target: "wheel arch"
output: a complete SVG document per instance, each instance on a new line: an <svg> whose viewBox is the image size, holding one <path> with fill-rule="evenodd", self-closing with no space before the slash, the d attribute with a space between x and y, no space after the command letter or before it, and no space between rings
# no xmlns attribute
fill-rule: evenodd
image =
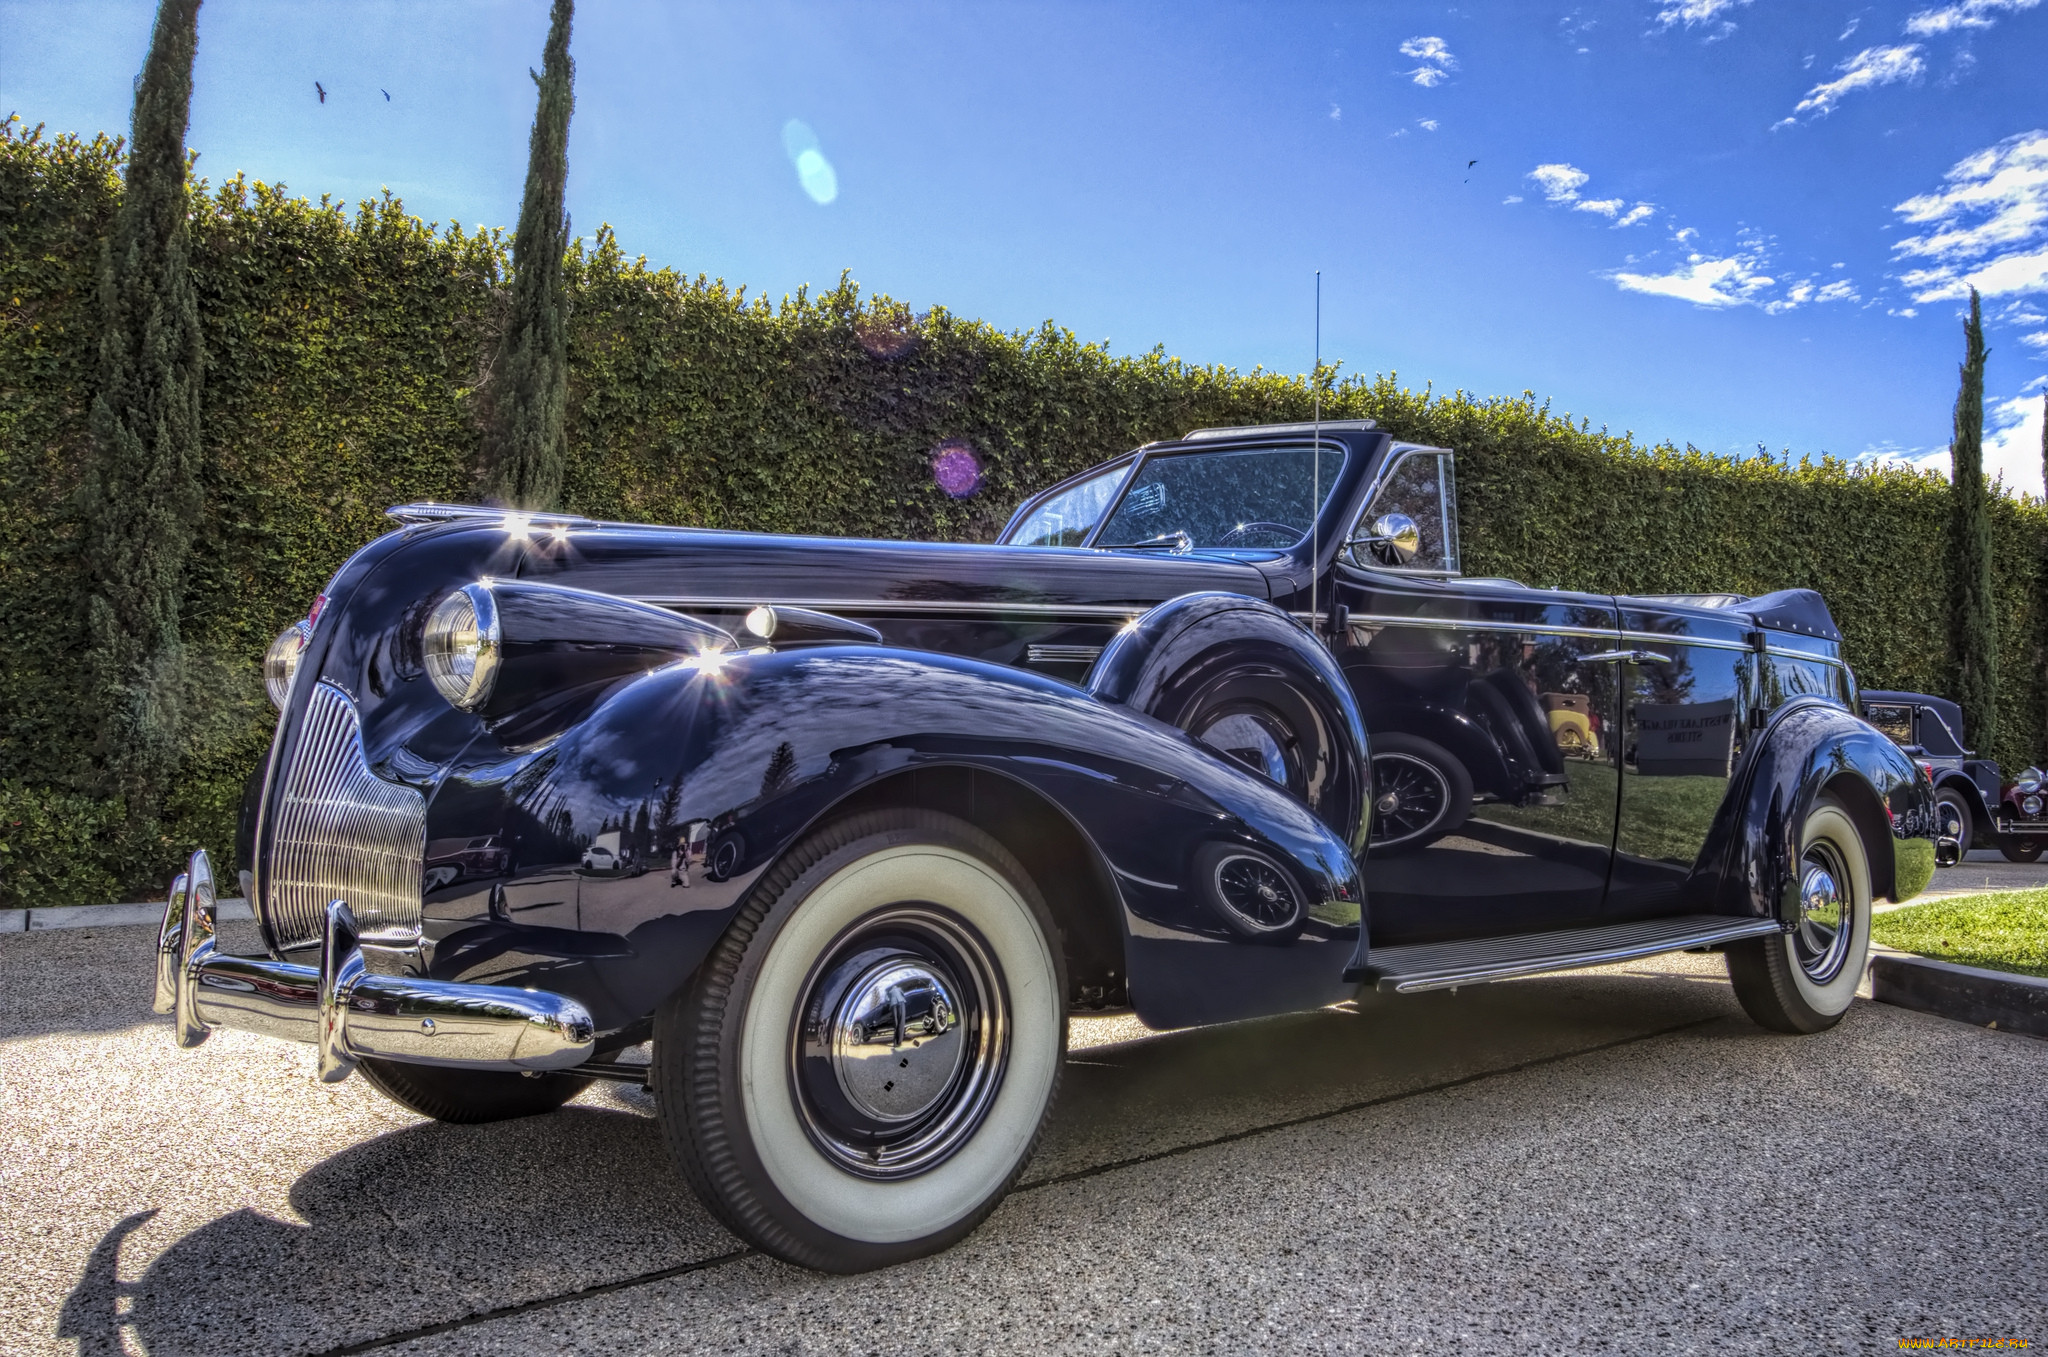
<svg viewBox="0 0 2048 1357"><path fill-rule="evenodd" d="M1104 856L1087 832L1052 798L1023 781L984 765L952 763L925 765L899 770L866 782L826 808L781 851L786 853L818 826L862 811L887 808L925 809L962 818L993 837L1021 863L1037 885L1060 930L1069 983L1068 1007L1085 1009L1120 1006L1128 1001L1129 972L1120 899Z"/></svg>
<svg viewBox="0 0 2048 1357"><path fill-rule="evenodd" d="M1920 892L1932 874L1936 827L1933 786L1922 770L1878 730L1823 699L1806 696L1779 707L1745 756L1739 775L1743 788L1728 826L1732 833L1724 912L1788 919L1802 826L1813 803L1826 793L1846 807L1865 845L1872 874L1872 891L1898 902Z"/></svg>

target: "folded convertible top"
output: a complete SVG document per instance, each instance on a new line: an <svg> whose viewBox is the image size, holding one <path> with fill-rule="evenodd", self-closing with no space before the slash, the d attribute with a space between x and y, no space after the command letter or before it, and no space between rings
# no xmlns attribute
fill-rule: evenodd
<svg viewBox="0 0 2048 1357"><path fill-rule="evenodd" d="M1748 616L1758 627L1815 637L1838 643L1842 637L1823 598L1815 590L1796 588L1777 591L1755 598L1731 594L1669 595L1643 596L1651 600L1724 610Z"/></svg>

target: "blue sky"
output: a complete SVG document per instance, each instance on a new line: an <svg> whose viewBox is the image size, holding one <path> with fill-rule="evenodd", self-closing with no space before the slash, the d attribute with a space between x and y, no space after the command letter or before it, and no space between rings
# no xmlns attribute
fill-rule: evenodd
<svg viewBox="0 0 2048 1357"><path fill-rule="evenodd" d="M627 251L779 296L850 272L864 287L1018 329L1050 319L1125 353L1160 345L1187 360L1305 371L1313 349L1313 273L1323 271L1323 354L1346 370L1495 395L1531 390L1597 425L1714 449L1894 456L1946 469L1964 285L1986 293L1991 461L2011 486L2040 494L2041 397L2048 384L2048 6L2037 0L1829 3L1781 0L1598 0L1480 4L703 3L585 0L578 13L569 210L580 235L609 221ZM509 226L516 216L547 7L542 1L420 4L206 0L190 141L213 180L239 171L313 197L363 198L388 186L426 219ZM154 5L0 0L0 108L61 131L124 131Z"/></svg>

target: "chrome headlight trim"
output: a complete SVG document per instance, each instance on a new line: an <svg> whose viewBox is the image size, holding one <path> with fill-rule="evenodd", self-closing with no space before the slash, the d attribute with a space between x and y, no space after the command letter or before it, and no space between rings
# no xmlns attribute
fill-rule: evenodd
<svg viewBox="0 0 2048 1357"><path fill-rule="evenodd" d="M436 605L423 632L423 654L426 671L437 690L452 706L467 711L480 707L488 698L497 675L501 652L501 635L497 608L488 584L479 582L457 589Z"/></svg>
<svg viewBox="0 0 2048 1357"><path fill-rule="evenodd" d="M302 619L288 627L276 637L266 653L263 663L263 673L267 695L272 704L281 711L286 704L298 666L311 641L312 627L310 620Z"/></svg>

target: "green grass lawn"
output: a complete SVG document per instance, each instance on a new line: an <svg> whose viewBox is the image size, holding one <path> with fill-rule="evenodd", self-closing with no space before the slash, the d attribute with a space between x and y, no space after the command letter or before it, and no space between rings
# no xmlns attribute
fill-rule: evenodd
<svg viewBox="0 0 2048 1357"><path fill-rule="evenodd" d="M2048 977L2048 888L1942 899L1879 914L1872 925L1875 941L1906 951L1959 964Z"/></svg>

